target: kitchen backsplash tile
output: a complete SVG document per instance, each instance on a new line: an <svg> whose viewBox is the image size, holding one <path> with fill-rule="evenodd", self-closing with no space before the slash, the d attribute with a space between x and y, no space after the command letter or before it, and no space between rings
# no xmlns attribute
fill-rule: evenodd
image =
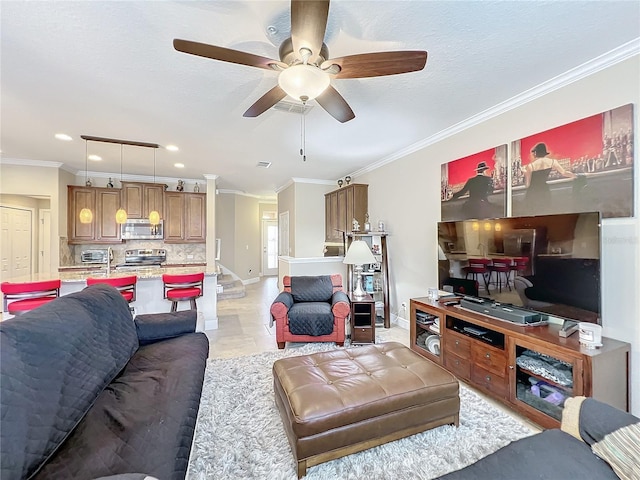
<svg viewBox="0 0 640 480"><path fill-rule="evenodd" d="M65 237L63 242L61 238L60 251L60 264L64 266L77 265L81 264L81 251L89 249L99 249L111 247L113 252L113 265L124 263L125 250L132 249L153 249L162 248L167 251L167 264L186 263L206 263L206 244L166 244L158 241L130 240L125 243L113 245L106 244L76 245L68 245Z"/></svg>

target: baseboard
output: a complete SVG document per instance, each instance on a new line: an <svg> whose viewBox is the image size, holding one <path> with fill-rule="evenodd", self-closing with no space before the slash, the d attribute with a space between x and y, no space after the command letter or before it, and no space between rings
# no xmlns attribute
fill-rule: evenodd
<svg viewBox="0 0 640 480"><path fill-rule="evenodd" d="M255 278L245 279L247 280L242 280L242 284L245 285L256 283L257 283L260 281L260 277L253 277Z"/></svg>
<svg viewBox="0 0 640 480"><path fill-rule="evenodd" d="M394 314L391 314L391 323L392 325L396 325L403 329L408 330L410 329L410 325L408 320L404 319L404 318Z"/></svg>

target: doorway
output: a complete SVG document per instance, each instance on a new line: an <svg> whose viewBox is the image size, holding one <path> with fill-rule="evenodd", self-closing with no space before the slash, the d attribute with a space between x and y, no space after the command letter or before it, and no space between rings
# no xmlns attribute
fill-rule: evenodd
<svg viewBox="0 0 640 480"><path fill-rule="evenodd" d="M32 273L32 255L33 209L2 206L0 208L0 227L1 231L0 248L0 276L3 281L18 277L29 275Z"/></svg>
<svg viewBox="0 0 640 480"><path fill-rule="evenodd" d="M278 274L278 222L275 220L268 220L264 219L262 223L262 270L263 276L272 276Z"/></svg>

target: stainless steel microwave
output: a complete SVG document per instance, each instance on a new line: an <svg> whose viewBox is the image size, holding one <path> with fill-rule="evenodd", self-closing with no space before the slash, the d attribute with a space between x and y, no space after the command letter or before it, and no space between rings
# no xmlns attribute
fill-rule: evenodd
<svg viewBox="0 0 640 480"><path fill-rule="evenodd" d="M143 240L161 240L164 238L163 225L163 221L162 219L158 225L152 225L148 219L129 219L123 224L121 224L121 240L128 240L138 239Z"/></svg>

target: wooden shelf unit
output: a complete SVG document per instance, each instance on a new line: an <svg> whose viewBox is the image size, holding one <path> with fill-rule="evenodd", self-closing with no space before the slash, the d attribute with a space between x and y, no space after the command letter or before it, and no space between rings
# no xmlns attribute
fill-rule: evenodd
<svg viewBox="0 0 640 480"><path fill-rule="evenodd" d="M364 240L368 244L370 248L374 245L378 245L379 250L374 255L380 267L370 271L365 267L363 274L363 284L364 288L373 298L375 302L382 303L382 325L386 328L390 328L389 288L386 232L351 232L347 234L347 244L345 253L354 240ZM352 291L355 285L356 280L356 276L352 265L347 265L347 287L348 291Z"/></svg>
<svg viewBox="0 0 640 480"><path fill-rule="evenodd" d="M445 306L426 297L410 299L410 345L411 349L448 369L461 380L495 399L500 401L544 428L556 428L560 425L563 397L583 395L595 398L625 411L629 411L629 381L630 343L604 338L602 348L588 349L580 345L576 334L567 338L559 336L560 325L522 326L452 306ZM416 340L425 327L418 322L420 312L439 318L440 355L434 355ZM542 366L548 357L558 369L551 374L542 367L541 374L523 366L531 357ZM470 333L469 328L475 329L475 333Z"/></svg>

